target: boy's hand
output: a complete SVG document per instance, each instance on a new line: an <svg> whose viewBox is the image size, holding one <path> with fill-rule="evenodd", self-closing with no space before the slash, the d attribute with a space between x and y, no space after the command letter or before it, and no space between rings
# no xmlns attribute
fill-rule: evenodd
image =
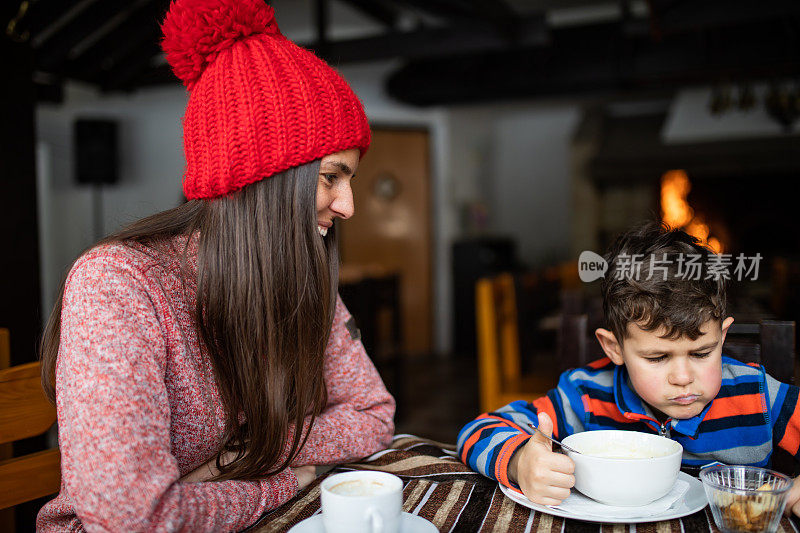
<svg viewBox="0 0 800 533"><path fill-rule="evenodd" d="M508 472L509 478L517 483L526 497L533 502L542 505L557 505L569 496L571 487L575 485L574 470L574 463L569 457L552 451L552 443L537 433L532 436L525 445L514 454L511 459ZM553 424L549 417L546 413L539 413L539 430L548 435L552 435Z"/></svg>
<svg viewBox="0 0 800 533"><path fill-rule="evenodd" d="M792 513L800 517L800 476L794 479L792 486L786 496L786 501L785 514L789 515Z"/></svg>

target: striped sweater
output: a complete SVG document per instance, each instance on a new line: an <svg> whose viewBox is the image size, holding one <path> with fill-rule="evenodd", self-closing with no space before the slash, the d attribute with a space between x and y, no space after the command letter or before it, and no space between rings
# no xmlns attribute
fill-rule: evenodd
<svg viewBox="0 0 800 533"><path fill-rule="evenodd" d="M800 412L796 409L798 402L798 387L781 383L765 373L761 366L747 364L722 356L722 381L719 393L697 416L687 419L671 419L661 426L648 407L633 389L625 366L616 365L605 357L587 366L562 373L557 387L532 403L516 401L494 412L483 414L464 426L458 436L459 457L473 469L510 487L507 471L510 458L530 437L528 422L538 425L537 412L546 412L554 422L554 436L560 439L577 432L608 429L620 429L663 434L679 442L684 447L683 466L697 467L716 461L731 464L770 466L774 446L779 446L797 458L800 445Z"/></svg>
<svg viewBox="0 0 800 533"><path fill-rule="evenodd" d="M156 250L136 244L96 247L78 260L67 278L63 301L61 339L56 368L57 407L62 480L60 494L41 509L37 522L37 531L233 531L247 528L266 511L282 504L297 494L298 482L291 468L256 481L180 482L180 478L214 457L223 441L226 416L208 353L199 337L193 317L196 289L196 255L191 254L185 271L178 253L186 239L178 238L172 249ZM332 464L351 461L387 447L392 440L394 403L360 343L348 332L349 313L339 298L324 361L324 374L329 404L315 421L306 442L291 466Z"/></svg>

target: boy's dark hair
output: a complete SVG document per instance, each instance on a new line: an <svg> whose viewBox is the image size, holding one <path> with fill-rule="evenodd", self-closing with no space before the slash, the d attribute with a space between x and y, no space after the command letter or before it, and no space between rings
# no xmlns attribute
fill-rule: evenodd
<svg viewBox="0 0 800 533"><path fill-rule="evenodd" d="M685 336L693 340L706 333L699 328L709 320L723 320L726 315L726 280L708 268L719 257L693 237L684 232L656 222L649 222L635 227L617 237L605 257L608 269L601 285L606 323L620 344L627 335L627 324L634 323L646 331L653 331L663 327L667 330L664 338L675 339Z"/></svg>

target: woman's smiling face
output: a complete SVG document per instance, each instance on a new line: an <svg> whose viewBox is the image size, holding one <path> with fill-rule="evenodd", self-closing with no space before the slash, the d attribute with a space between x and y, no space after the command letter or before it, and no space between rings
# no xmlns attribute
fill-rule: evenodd
<svg viewBox="0 0 800 533"><path fill-rule="evenodd" d="M354 213L354 202L351 184L358 166L360 153L358 149L349 149L322 157L320 164L319 177L316 196L317 224L319 233L324 236L333 224L335 218L349 219Z"/></svg>

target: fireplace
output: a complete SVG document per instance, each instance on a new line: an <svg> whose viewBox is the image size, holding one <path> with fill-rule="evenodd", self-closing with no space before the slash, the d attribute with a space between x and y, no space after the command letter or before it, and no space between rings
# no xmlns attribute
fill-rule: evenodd
<svg viewBox="0 0 800 533"><path fill-rule="evenodd" d="M740 253L750 258L760 253L759 277L755 280L730 282L731 312L739 322L771 318L800 321L800 218L794 205L797 201L790 188L800 177L800 136L664 145L659 137L667 113L661 112L632 116L613 116L599 109L588 112L576 135L573 145L573 228L572 252L576 259L582 250L604 251L616 234L643 220L663 219L674 226L688 228L695 234L701 224L706 226L706 235L697 234L714 247L735 259ZM677 197L682 197L689 212L667 213ZM672 193L665 195L664 184L671 181Z"/></svg>

